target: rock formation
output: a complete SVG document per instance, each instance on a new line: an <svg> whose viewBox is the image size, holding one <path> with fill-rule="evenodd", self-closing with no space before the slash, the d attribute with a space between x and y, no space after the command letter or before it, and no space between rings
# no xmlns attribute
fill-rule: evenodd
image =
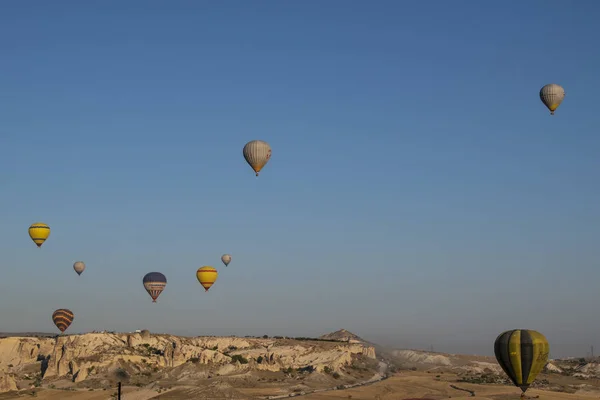
<svg viewBox="0 0 600 400"><path fill-rule="evenodd" d="M359 355L374 359L376 350L372 347L357 343L311 340L242 338L234 337L181 337L169 335L153 335L146 331L142 333L90 333L79 335L68 335L51 338L14 337L0 339L0 391L16 390L19 379L26 371L36 374L44 382L66 378L76 383L97 377L105 376L113 371L122 370L122 374L132 375L152 371L166 371L190 363L210 366L223 375L246 371L275 371L308 368L317 372L341 371L343 367L352 363L353 358Z"/></svg>

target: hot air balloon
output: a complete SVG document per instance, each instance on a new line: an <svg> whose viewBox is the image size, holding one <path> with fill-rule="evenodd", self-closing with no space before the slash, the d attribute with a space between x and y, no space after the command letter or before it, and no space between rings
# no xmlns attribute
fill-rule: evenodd
<svg viewBox="0 0 600 400"><path fill-rule="evenodd" d="M143 280L143 284L146 290L152 298L154 303L156 300L164 289L167 283L166 277L162 273L158 272L150 272L144 276Z"/></svg>
<svg viewBox="0 0 600 400"><path fill-rule="evenodd" d="M229 266L228 265L231 261L231 255L227 254L223 254L225 255L222 255L221 259L225 266Z"/></svg>
<svg viewBox="0 0 600 400"><path fill-rule="evenodd" d="M196 276L201 285L205 288L205 291L208 291L211 286L217 281L218 273L216 269L210 266L203 266L197 270Z"/></svg>
<svg viewBox="0 0 600 400"><path fill-rule="evenodd" d="M557 84L547 84L540 89L539 95L541 100L544 104L550 111L550 115L554 115L555 111L561 104L565 97L565 92L563 87Z"/></svg>
<svg viewBox="0 0 600 400"><path fill-rule="evenodd" d="M270 158L272 153L270 145L266 142L261 140L252 140L245 145L243 149L243 155L246 161L256 173L257 177L262 168L266 165Z"/></svg>
<svg viewBox="0 0 600 400"><path fill-rule="evenodd" d="M547 339L540 333L533 330L517 329L503 332L496 339L494 345L494 351L498 362L504 371L515 385L522 390L522 397L528 388L547 363L549 352L549 345Z"/></svg>
<svg viewBox="0 0 600 400"><path fill-rule="evenodd" d="M81 261L78 261L73 264L73 268L78 274L79 276L85 269L85 263Z"/></svg>
<svg viewBox="0 0 600 400"><path fill-rule="evenodd" d="M69 327L73 321L74 315L72 311L68 309L58 309L52 313L52 319L57 328L62 332L66 331L65 330Z"/></svg>
<svg viewBox="0 0 600 400"><path fill-rule="evenodd" d="M50 235L50 227L44 223L38 222L33 224L29 228L29 235L30 237L38 247L39 249L42 245Z"/></svg>

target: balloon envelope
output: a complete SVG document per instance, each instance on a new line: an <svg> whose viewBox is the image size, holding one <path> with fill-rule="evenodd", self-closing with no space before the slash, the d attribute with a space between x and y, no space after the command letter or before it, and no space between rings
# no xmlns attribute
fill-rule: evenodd
<svg viewBox="0 0 600 400"><path fill-rule="evenodd" d="M72 311L68 309L56 309L52 315L52 319L54 323L61 332L62 333L69 327L73 321L74 315Z"/></svg>
<svg viewBox="0 0 600 400"><path fill-rule="evenodd" d="M565 97L565 92L563 87L557 84L547 84L540 89L539 95L541 100L544 104L550 111L551 115L554 115L555 111L561 104Z"/></svg>
<svg viewBox="0 0 600 400"><path fill-rule="evenodd" d="M201 285L205 288L205 291L208 291L211 286L217 281L218 273L216 269L210 266L203 266L197 270L196 276Z"/></svg>
<svg viewBox="0 0 600 400"><path fill-rule="evenodd" d="M32 224L29 228L29 235L32 240L38 247L39 249L42 245L50 235L50 228L47 224L40 222Z"/></svg>
<svg viewBox="0 0 600 400"><path fill-rule="evenodd" d="M143 277L143 283L144 287L149 294L153 300L154 303L156 300L164 289L167 283L166 276L159 272L150 272Z"/></svg>
<svg viewBox="0 0 600 400"><path fill-rule="evenodd" d="M227 254L224 254L221 258L222 261L225 265L226 267L231 261L231 255Z"/></svg>
<svg viewBox="0 0 600 400"><path fill-rule="evenodd" d="M73 264L73 266L74 270L79 274L77 275L81 275L81 274L85 269L85 263L81 261L78 261Z"/></svg>
<svg viewBox="0 0 600 400"><path fill-rule="evenodd" d="M267 142L260 140L252 140L245 145L243 149L243 155L246 161L256 173L256 176L258 176L263 167L267 164L271 156L272 151L270 146Z"/></svg>
<svg viewBox="0 0 600 400"><path fill-rule="evenodd" d="M547 363L549 352L549 345L543 334L533 330L524 330L518 329L506 331L500 334L495 341L494 346L494 352L498 362L515 386L519 387L524 393Z"/></svg>

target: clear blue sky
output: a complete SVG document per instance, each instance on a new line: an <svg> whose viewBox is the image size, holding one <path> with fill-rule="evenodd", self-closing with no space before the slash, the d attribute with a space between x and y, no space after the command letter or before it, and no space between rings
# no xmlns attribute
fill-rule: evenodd
<svg viewBox="0 0 600 400"><path fill-rule="evenodd" d="M55 309L65 307L76 313L70 332L146 329L190 335L319 335L342 327L383 344L492 355L493 341L502 330L518 328L538 329L550 339L552 356L583 355L600 335L597 313L600 251L600 149L598 107L600 56L598 50L600 2L592 1L345 1L88 1L4 1L0 6L0 268L0 331L57 331L49 318ZM243 144L257 138L271 143L273 157L257 179L242 157ZM553 118L538 98L539 88L552 81L565 87L567 97ZM162 271L169 283L155 305L141 284L144 273ZM196 281L195 270L205 264L219 268L220 278L207 294ZM50 224L53 233L39 250L28 237L27 227L38 220ZM75 260L85 260L88 268L79 278L71 267ZM228 269L219 262L223 252L234 256Z"/></svg>

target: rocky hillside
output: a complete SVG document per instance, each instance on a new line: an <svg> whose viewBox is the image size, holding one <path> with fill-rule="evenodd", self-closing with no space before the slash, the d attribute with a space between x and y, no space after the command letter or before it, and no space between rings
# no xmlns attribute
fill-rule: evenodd
<svg viewBox="0 0 600 400"><path fill-rule="evenodd" d="M79 335L67 335L54 338L40 337L9 337L0 339L0 391L27 389L43 386L53 388L66 387L94 389L112 387L116 381L122 381L132 386L145 387L161 381L168 382L165 387L195 383L199 379L230 376L242 377L250 387L252 382L268 380L276 381L289 378L301 383L323 381L332 381L332 385L371 378L377 369L376 354L374 348L359 343L273 338L203 337L181 337L169 335L153 335L146 331L142 333L91 333ZM231 383L221 382L219 388L223 388Z"/></svg>
<svg viewBox="0 0 600 400"><path fill-rule="evenodd" d="M393 350L391 353L396 363L401 369L426 371L439 377L449 374L456 375L456 382L461 382L481 384L500 384L513 385L504 373L494 357L461 355L411 350ZM532 387L562 392L579 393L590 389L600 377L600 361L580 358L578 359L557 359L549 361L542 372L533 384Z"/></svg>
<svg viewBox="0 0 600 400"><path fill-rule="evenodd" d="M470 356L442 353L413 350L394 350L390 353L400 364L405 369L413 369L433 371L454 372L459 373L463 372L476 373L480 373L491 372L499 374L503 372L494 357L478 356Z"/></svg>
<svg viewBox="0 0 600 400"><path fill-rule="evenodd" d="M493 357L471 356L412 350L388 350L381 354L372 344L344 329L318 338L188 337L150 334L147 330L140 333L94 333L48 337L0 337L0 391L55 392L59 399L64 390L83 392L114 389L117 382L123 382L125 393L134 394L136 399L163 399L222 398L238 399L279 398L335 388L351 387L378 380L397 371L401 372L429 373L434 380L473 384L511 384ZM532 387L575 393L598 390L593 387L600 376L600 361L588 359L550 360ZM13 398L9 392L3 398Z"/></svg>
<svg viewBox="0 0 600 400"><path fill-rule="evenodd" d="M332 341L338 341L352 343L359 343L366 346L371 347L375 350L378 359L392 367L388 372L394 372L396 369L397 361L392 354L394 350L366 340L355 334L344 329L340 329L340 330L320 336L318 339Z"/></svg>

